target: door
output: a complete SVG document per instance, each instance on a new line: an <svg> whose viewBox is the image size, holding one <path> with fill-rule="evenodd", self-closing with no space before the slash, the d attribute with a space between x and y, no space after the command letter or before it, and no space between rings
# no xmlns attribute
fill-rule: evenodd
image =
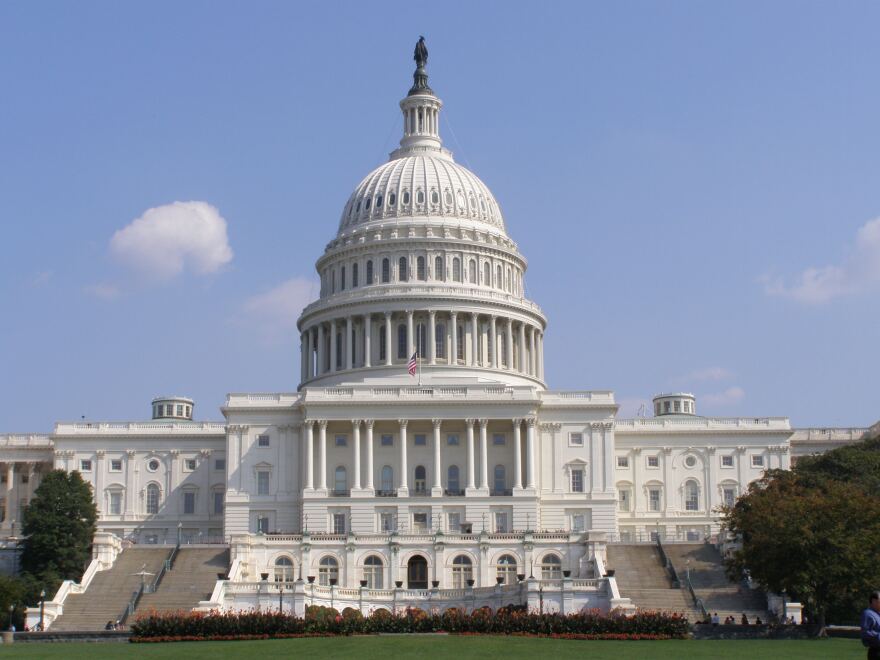
<svg viewBox="0 0 880 660"><path fill-rule="evenodd" d="M427 575L428 571L427 560L421 556L415 556L408 561L408 588L413 589L428 589L428 579Z"/></svg>

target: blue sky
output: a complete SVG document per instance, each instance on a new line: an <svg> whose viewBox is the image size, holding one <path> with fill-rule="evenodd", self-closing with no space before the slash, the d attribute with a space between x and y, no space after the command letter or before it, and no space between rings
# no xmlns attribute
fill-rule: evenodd
<svg viewBox="0 0 880 660"><path fill-rule="evenodd" d="M298 381L297 304L310 293L315 261L332 235L349 192L395 147L401 129L397 104L411 83L413 43L421 33L429 40L431 85L445 102L441 129L446 145L496 193L511 235L529 259L527 293L547 312L546 375L552 389L613 389L629 414L659 390L695 391L703 415L790 416L794 425L867 425L879 418L880 257L879 6L876 2L722 2L545 3L11 2L0 3L0 225L0 432L47 431L56 419L144 419L154 394L177 393L195 397L198 416L215 420L227 391L293 391ZM152 244L132 223L154 207L164 212L165 232Z"/></svg>

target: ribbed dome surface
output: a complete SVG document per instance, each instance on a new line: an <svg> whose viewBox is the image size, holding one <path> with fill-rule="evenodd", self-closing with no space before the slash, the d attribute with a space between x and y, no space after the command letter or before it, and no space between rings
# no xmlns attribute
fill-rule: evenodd
<svg viewBox="0 0 880 660"><path fill-rule="evenodd" d="M448 155L437 152L430 155L410 155L395 159L377 168L363 179L347 202L340 222L339 231L343 232L360 224L387 218L410 217L436 217L477 221L505 231L503 218L497 202L485 184L475 175L464 167L455 163Z"/></svg>

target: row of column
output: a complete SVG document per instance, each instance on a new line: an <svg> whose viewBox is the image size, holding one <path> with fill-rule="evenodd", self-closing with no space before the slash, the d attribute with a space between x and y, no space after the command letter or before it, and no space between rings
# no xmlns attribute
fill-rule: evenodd
<svg viewBox="0 0 880 660"><path fill-rule="evenodd" d="M375 420L352 420L352 428L354 467L353 490L374 490L374 441L373 432ZM305 420L304 425L306 479L305 490L315 491L314 428L318 427L318 490L327 490L327 420ZM480 461L479 490L488 491L488 419L466 419L467 453L467 489L476 490L475 469L475 427L479 425ZM522 423L526 423L526 488L535 489L535 418L512 420L514 444L514 489L523 489L521 431ZM441 429L443 420L433 418L433 455L434 461L432 495L443 495L442 474ZM398 495L408 495L408 453L407 430L409 420L399 419L399 438L400 458ZM362 486L361 475L361 425L365 426L366 460L366 482Z"/></svg>
<svg viewBox="0 0 880 660"><path fill-rule="evenodd" d="M544 380L543 349L543 332L535 326L508 318L490 315L450 312L442 314L440 320L448 323L447 338L443 338L446 357L438 356L437 345L438 312L428 309L425 345L426 355L420 356L429 364L460 364L513 370ZM380 353L373 345L373 313L336 319L310 327L301 335L301 382L324 374L359 367L369 368ZM376 364L392 365L398 348L392 312L384 312L384 321L377 330L384 333L385 355ZM416 320L414 311L405 311L407 355L401 360L407 360L415 351ZM463 336L459 336L459 320L462 324ZM460 342L463 359L458 359ZM343 340L337 345L337 336L341 334ZM502 332L506 340L501 341Z"/></svg>
<svg viewBox="0 0 880 660"><path fill-rule="evenodd" d="M37 463L33 462L19 463L7 462L5 468L6 479L4 497L4 515L2 527L8 530L15 521L20 529L21 522L18 518L16 504L23 499L29 502L35 490L38 485L35 480ZM15 469L16 465L26 468L26 472L28 476L28 481L26 485L21 483L16 487L15 478L17 473Z"/></svg>

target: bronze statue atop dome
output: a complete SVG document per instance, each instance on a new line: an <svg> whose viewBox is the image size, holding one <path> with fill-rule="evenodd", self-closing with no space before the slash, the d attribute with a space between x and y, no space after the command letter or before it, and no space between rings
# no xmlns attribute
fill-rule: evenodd
<svg viewBox="0 0 880 660"><path fill-rule="evenodd" d="M425 37L420 35L419 39L415 47L413 58L417 64L417 68L424 68L428 59L428 51L425 42Z"/></svg>
<svg viewBox="0 0 880 660"><path fill-rule="evenodd" d="M428 85L428 76L425 68L428 58L428 50L423 36L420 36L414 50L413 58L416 63L416 69L413 75L414 82L412 88L408 91L408 96L416 94L429 94L433 95L433 91Z"/></svg>

